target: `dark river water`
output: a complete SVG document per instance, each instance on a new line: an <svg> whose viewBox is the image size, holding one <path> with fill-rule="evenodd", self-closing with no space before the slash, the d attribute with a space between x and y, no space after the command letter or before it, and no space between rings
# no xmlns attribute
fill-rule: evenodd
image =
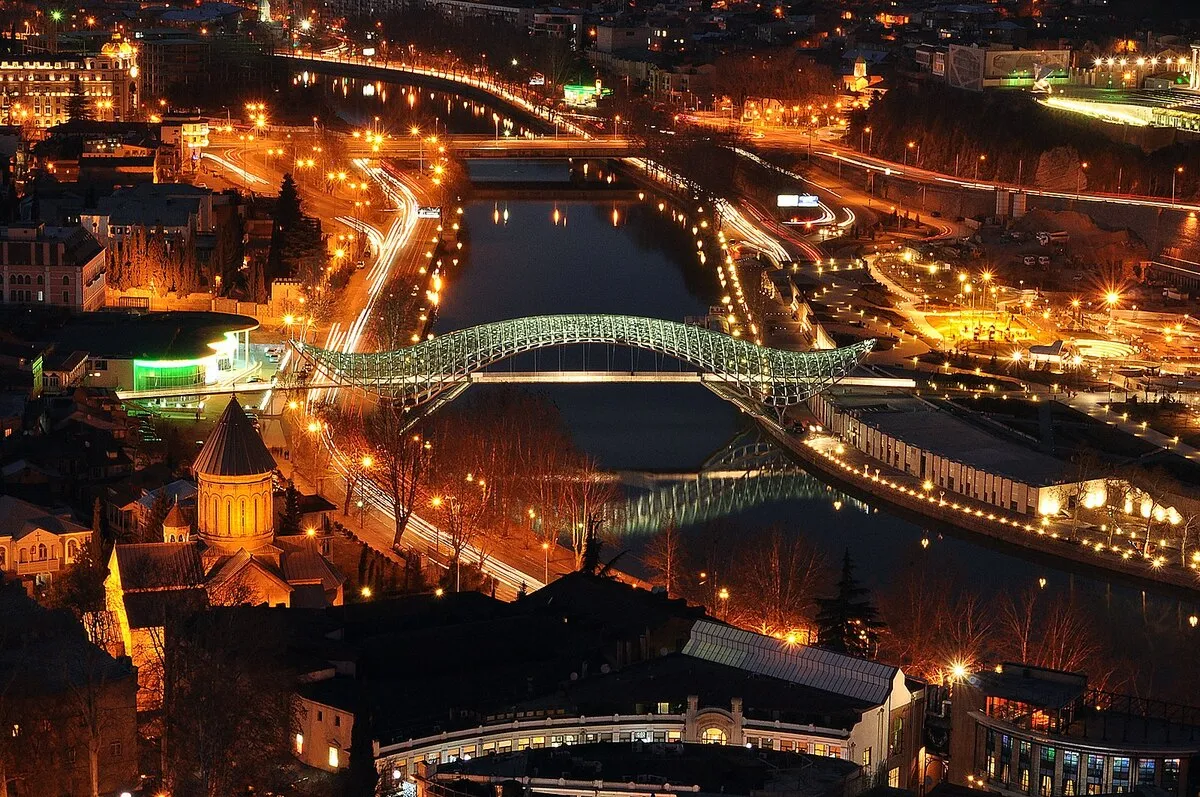
<svg viewBox="0 0 1200 797"><path fill-rule="evenodd" d="M442 332L484 322L531 315L576 312L642 315L675 320L704 313L715 298L710 279L669 220L661 216L648 196L645 202L470 201L463 220L468 253L458 272L448 276L437 327ZM975 539L937 530L842 496L805 474L773 497L749 496L722 520L731 534L752 533L773 525L807 538L835 562L848 549L865 584L880 594L894 588L903 573L913 570L954 575L959 583L986 594L1026 592L1045 580L1045 597L1069 596L1086 607L1104 640L1105 658L1122 658L1125 671L1135 674L1140 689L1166 699L1195 694L1200 675L1195 654L1200 633L1187 623L1198 603L1110 581L1096 572L1073 572L1064 564L998 548ZM737 410L699 385L634 384L538 387L559 407L579 447L612 469L693 471L748 425ZM493 132L491 111L468 101L400 86L364 87L352 82L330 84L332 96L342 95L348 118L385 113L395 126L436 123L455 132ZM611 354L602 347L591 347L588 367L630 367L630 353ZM540 364L557 363L557 352L543 351Z"/></svg>

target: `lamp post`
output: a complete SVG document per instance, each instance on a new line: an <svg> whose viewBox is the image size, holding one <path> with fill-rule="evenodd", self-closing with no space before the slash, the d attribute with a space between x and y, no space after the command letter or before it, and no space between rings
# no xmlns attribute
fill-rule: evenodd
<svg viewBox="0 0 1200 797"><path fill-rule="evenodd" d="M543 584L549 584L549 560L550 542L545 541L541 544L544 554L544 575Z"/></svg>
<svg viewBox="0 0 1200 797"><path fill-rule="evenodd" d="M1078 200L1082 190L1082 184L1084 177L1084 175L1089 165L1087 161L1080 163L1080 169L1077 175L1077 184L1076 199Z"/></svg>
<svg viewBox="0 0 1200 797"><path fill-rule="evenodd" d="M1182 165L1175 168L1172 174L1171 202L1173 206L1176 202L1176 184L1177 176L1183 173L1184 169Z"/></svg>
<svg viewBox="0 0 1200 797"><path fill-rule="evenodd" d="M860 151L863 151L865 153L869 153L870 148L868 143L868 147L864 149L863 142L864 136L870 136L872 129L870 126L864 128L860 133Z"/></svg>
<svg viewBox="0 0 1200 797"><path fill-rule="evenodd" d="M499 127L500 117L498 113L492 113L492 119L494 123L495 131L495 140L498 141L499 139Z"/></svg>
<svg viewBox="0 0 1200 797"><path fill-rule="evenodd" d="M722 621L727 620L728 602L731 594L727 588L721 587L717 596L721 603L721 607Z"/></svg>
<svg viewBox="0 0 1200 797"><path fill-rule="evenodd" d="M978 182L979 176L979 172L980 164L986 161L986 154L981 154L976 161L975 167L974 180Z"/></svg>

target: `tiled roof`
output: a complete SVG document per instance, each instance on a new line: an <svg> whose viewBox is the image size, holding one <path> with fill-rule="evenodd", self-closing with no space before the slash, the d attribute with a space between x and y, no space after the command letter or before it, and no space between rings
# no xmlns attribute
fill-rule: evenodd
<svg viewBox="0 0 1200 797"><path fill-rule="evenodd" d="M323 589L332 591L347 580L330 561L314 550L300 550L286 553L282 561L282 569L284 577L289 584L320 583Z"/></svg>
<svg viewBox="0 0 1200 797"><path fill-rule="evenodd" d="M163 524L163 528L190 528L190 522L182 511L177 499L164 519Z"/></svg>
<svg viewBox="0 0 1200 797"><path fill-rule="evenodd" d="M156 543L120 544L115 547L114 551L123 591L152 590L197 586L203 584L203 574L198 543Z"/></svg>
<svg viewBox="0 0 1200 797"><path fill-rule="evenodd" d="M11 536L15 541L39 529L55 534L76 533L89 531L84 526L54 515L43 507L9 496L0 496L0 537Z"/></svg>
<svg viewBox="0 0 1200 797"><path fill-rule="evenodd" d="M804 646L789 646L780 640L702 619L693 625L689 639L683 650L684 654L799 684L878 705L887 700L898 668L821 649Z"/></svg>
<svg viewBox="0 0 1200 797"><path fill-rule="evenodd" d="M193 472L211 476L246 476L272 473L276 468L275 461L236 399L231 398L230 402L196 458L192 466Z"/></svg>

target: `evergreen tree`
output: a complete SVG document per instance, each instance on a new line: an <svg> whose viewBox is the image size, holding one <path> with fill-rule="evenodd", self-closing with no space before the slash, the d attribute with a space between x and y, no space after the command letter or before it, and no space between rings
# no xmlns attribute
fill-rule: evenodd
<svg viewBox="0 0 1200 797"><path fill-rule="evenodd" d="M285 535L300 534L300 524L301 516L299 499L300 495L293 482L289 481L284 494L284 508L280 518L279 533Z"/></svg>
<svg viewBox="0 0 1200 797"><path fill-rule="evenodd" d="M833 597L818 599L819 610L816 619L819 646L833 651L863 658L873 658L878 648L879 636L886 628L869 596L870 592L853 575L854 565L847 549L844 557L842 573L837 585L837 592Z"/></svg>
<svg viewBox="0 0 1200 797"><path fill-rule="evenodd" d="M82 85L79 77L76 77L71 95L68 97L66 109L70 121L90 120L93 118L92 111L87 99L83 92Z"/></svg>
<svg viewBox="0 0 1200 797"><path fill-rule="evenodd" d="M290 173L285 173L282 180L279 195L274 209L273 220L277 228L287 232L293 230L300 221L303 215L302 207L296 184Z"/></svg>

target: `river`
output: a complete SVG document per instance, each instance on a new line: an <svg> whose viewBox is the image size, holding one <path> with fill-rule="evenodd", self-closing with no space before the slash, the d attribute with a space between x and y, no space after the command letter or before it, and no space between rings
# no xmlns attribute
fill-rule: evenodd
<svg viewBox="0 0 1200 797"><path fill-rule="evenodd" d="M457 272L448 276L437 330L443 332L484 322L530 315L572 312L642 315L675 320L704 313L715 298L706 273L649 197L645 202L474 201L467 204L463 223L467 256ZM750 533L773 525L810 540L835 562L848 550L865 585L880 594L893 589L906 571L954 574L960 584L989 593L1019 593L1036 589L1049 600L1066 594L1089 608L1107 649L1135 674L1140 688L1166 700L1195 694L1200 675L1194 652L1200 632L1187 622L1198 603L1113 582L1094 572L1071 572L1068 565L992 546L972 538L935 530L874 507L864 509L823 486L816 477L804 476L803 495L742 507L724 521L729 534ZM555 386L544 390L561 411L578 445L610 469L694 471L745 426L737 410L699 385L634 385ZM364 95L363 85L352 82L329 85L333 97L343 93L348 118L363 119L384 109L392 129L418 124L476 133L492 128L491 112L469 101L399 86L375 86ZM600 368L609 352L592 351L589 366Z"/></svg>

